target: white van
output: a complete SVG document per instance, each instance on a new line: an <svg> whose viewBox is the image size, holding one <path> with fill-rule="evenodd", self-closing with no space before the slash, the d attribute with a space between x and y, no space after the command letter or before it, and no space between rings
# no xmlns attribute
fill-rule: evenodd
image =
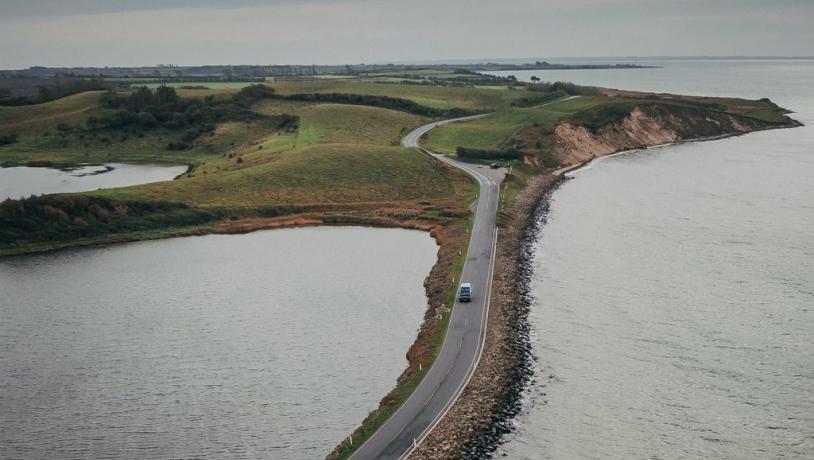
<svg viewBox="0 0 814 460"><path fill-rule="evenodd" d="M472 292L470 283L461 283L458 296L458 300L461 302L471 302L471 292Z"/></svg>

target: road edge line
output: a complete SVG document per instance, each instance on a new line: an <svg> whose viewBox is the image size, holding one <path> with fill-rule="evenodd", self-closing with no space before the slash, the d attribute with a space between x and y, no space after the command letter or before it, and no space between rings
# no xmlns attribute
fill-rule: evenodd
<svg viewBox="0 0 814 460"><path fill-rule="evenodd" d="M491 300L491 295L494 273L496 249L499 230L496 226L494 236L488 288L489 294L487 298L483 319L483 330L481 339L479 343L478 353L473 365L469 371L466 379L459 387L456 391L454 396L447 404L444 409L419 437L415 440L413 445L403 454L398 458L401 460L407 459L432 431L443 419L451 409L471 380L480 362L485 344Z"/></svg>

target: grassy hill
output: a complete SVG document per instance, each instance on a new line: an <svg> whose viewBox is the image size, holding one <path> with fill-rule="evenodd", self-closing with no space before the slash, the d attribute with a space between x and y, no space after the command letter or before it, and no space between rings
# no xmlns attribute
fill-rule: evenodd
<svg viewBox="0 0 814 460"><path fill-rule="evenodd" d="M459 86L422 85L361 81L350 81L342 80L336 81L315 80L299 82L295 81L270 84L281 94L308 93L341 93L386 96L407 99L428 107L440 109L447 109L456 108L480 111L488 111L510 106L511 102L528 95L522 90L510 90L505 86L481 87Z"/></svg>
<svg viewBox="0 0 814 460"><path fill-rule="evenodd" d="M435 151L451 155L455 154L457 147L465 147L478 149L495 150L510 148L513 144L513 137L522 130L531 126L538 125L552 129L568 116L590 108L603 103L603 98L599 96L587 96L576 99L565 100L538 108L510 108L499 110L487 116L469 121L449 124L436 129L430 132L426 140L426 145Z"/></svg>
<svg viewBox="0 0 814 460"><path fill-rule="evenodd" d="M406 133L430 119L419 114L463 112L492 114L478 119L446 125L431 132L424 141L433 150L452 155L460 148L477 150L486 155L511 149L522 156L530 174L581 158L564 148L554 131L568 125L585 130L585 136L606 136L637 108L646 111L651 118L680 123L669 128L685 137L789 123L783 111L769 101L663 96L636 93L587 90L569 84L489 86L436 83L398 83L391 80L405 76L384 74L380 78L308 79L274 82L264 86L143 90L135 89L130 93L85 92L36 105L0 108L0 164L64 164L117 162L155 162L191 165L190 173L175 181L93 192L84 194L112 202L173 203L192 210L204 210L213 217L205 229L196 224L195 231L208 231L241 219L303 215L309 218L386 223L393 225L446 225L467 214L466 204L474 195L475 187L467 177L415 151L401 148L399 141ZM0 241L0 253L25 251L34 240ZM177 232L171 219L157 219L164 227L157 230ZM576 92L584 95L567 100L557 99ZM703 118L718 123L696 123ZM85 224L106 226L94 221Z"/></svg>
<svg viewBox="0 0 814 460"><path fill-rule="evenodd" d="M461 172L441 165L418 151L400 147L401 136L429 119L405 112L378 107L329 103L292 101L262 97L250 100L246 109L252 114L222 121L193 134L181 150L167 147L188 135L189 128L178 129L169 123L147 127L132 125L99 128L90 126L92 118L114 119L117 110L104 104L100 92L88 92L38 105L0 108L0 134L16 134L17 142L0 146L0 164L48 163L65 164L112 161L182 163L192 166L191 172L174 181L84 193L109 202L112 210L119 203L171 203L193 210L207 211L212 220L197 224L189 231L210 231L246 219L303 215L307 211L309 218L415 225L445 225L466 214L465 205L474 195L474 185ZM181 101L208 100L210 104L227 104L241 94L237 88L210 90L178 90ZM0 241L0 254L51 247L43 241ZM82 225L119 231L128 227L92 219L93 213L83 212ZM153 219L161 225L150 237L179 233L171 218ZM64 227L66 235L76 235L75 222L63 220L52 224ZM282 117L296 117L296 126L279 126ZM108 241L116 235L93 231L99 241ZM52 246L71 245L71 240L53 242ZM66 203L58 202L39 204L56 208ZM155 207L155 213L169 212L163 207ZM136 237L123 233L121 239Z"/></svg>
<svg viewBox="0 0 814 460"><path fill-rule="evenodd" d="M0 202L0 256L88 245L217 232L241 232L293 225L354 224L407 227L431 231L439 244L438 260L426 283L430 308L414 345L407 353L409 364L396 387L353 435L357 446L406 399L428 369L441 345L456 289L455 278L462 267L471 215L468 207L478 192L471 178L420 151L399 146L403 135L442 113L492 113L476 120L449 124L432 131L424 141L431 149L451 155L471 149L487 156L511 153L513 168L502 191L502 203L509 206L530 177L566 163L588 161L594 154L640 146L656 140L726 134L791 124L782 109L768 101L660 96L626 92L582 91L572 84L483 86L461 84L457 73L424 72L435 79L417 84L398 83L405 76L384 72L374 81L369 77L326 78L276 82L268 86L214 85L208 89L135 89L130 93L85 92L36 105L0 108L0 164L116 162L155 162L188 164L191 171L176 180L79 194L52 195ZM333 455L346 459L353 448L344 443ZM500 211L497 222L502 226L512 218ZM577 99L552 101L568 94L583 94Z"/></svg>
<svg viewBox="0 0 814 460"><path fill-rule="evenodd" d="M511 107L500 109L485 117L445 125L430 132L425 139L425 145L434 151L454 156L458 147L497 151L518 148L531 162L541 156L547 159L552 167L563 161L555 156L559 138L554 134L557 127L563 125L581 127L596 135L615 129L623 129L620 124L638 110L646 113L650 121L674 132L677 140L736 133L791 124L792 120L785 115L785 111L767 100L746 100L727 98L701 98L626 92L607 92L600 94L559 100L534 108ZM647 146L646 141L638 146Z"/></svg>

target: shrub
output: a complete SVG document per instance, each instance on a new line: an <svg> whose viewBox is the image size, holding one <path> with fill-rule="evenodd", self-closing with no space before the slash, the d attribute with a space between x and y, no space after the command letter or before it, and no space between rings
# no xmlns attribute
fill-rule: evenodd
<svg viewBox="0 0 814 460"><path fill-rule="evenodd" d="M519 160L523 158L523 153L515 149L501 151L497 150L489 150L469 148L459 146L456 150L457 155L462 158L493 160Z"/></svg>
<svg viewBox="0 0 814 460"><path fill-rule="evenodd" d="M603 127L611 124L620 122L630 115L631 111L631 107L620 105L603 105L580 113L570 119L571 123L585 127L593 133L597 132Z"/></svg>
<svg viewBox="0 0 814 460"><path fill-rule="evenodd" d="M274 97L281 99L311 102L323 102L343 104L363 105L372 106L402 111L428 117L443 117L447 118L464 116L471 113L461 108L440 109L424 106L408 99L385 96L339 93L299 93L295 94Z"/></svg>
<svg viewBox="0 0 814 460"><path fill-rule="evenodd" d="M189 143L195 140L201 133L214 131L216 123L227 121L249 121L261 116L230 100L217 100L213 98L199 99L181 99L172 87L163 86L153 90L143 87L137 88L128 96L123 96L110 92L103 94L100 101L103 106L115 110L104 115L88 117L87 128L94 129L123 128L135 131L161 127L172 130L185 130L180 143L169 149L187 148ZM260 90L254 89L241 96L244 101L250 97L256 97ZM261 85L254 85L263 88L272 89Z"/></svg>
<svg viewBox="0 0 814 460"><path fill-rule="evenodd" d="M560 166L560 164L555 157L551 151L545 151L538 154L544 166L548 168L554 168Z"/></svg>
<svg viewBox="0 0 814 460"><path fill-rule="evenodd" d="M518 99L512 102L511 106L522 107L530 107L543 104L549 102L568 96L567 92L560 90L554 90L556 91L546 92L541 94Z"/></svg>
<svg viewBox="0 0 814 460"><path fill-rule="evenodd" d="M233 100L237 103L246 107L247 107L260 100L266 98L272 98L275 94L275 89L265 85L258 84L256 85L250 85L243 88L235 95L233 96Z"/></svg>
<svg viewBox="0 0 814 460"><path fill-rule="evenodd" d="M47 85L37 86L37 96L23 96L11 97L11 91L0 95L0 106L18 106L42 103L86 91L101 90L109 89L111 84L100 79L85 79L73 78L65 79L57 79L49 80Z"/></svg>
<svg viewBox="0 0 814 460"><path fill-rule="evenodd" d="M599 90L596 87L580 86L570 82L565 82L559 81L554 83L550 87L551 91L562 91L570 95L594 95L599 94Z"/></svg>
<svg viewBox="0 0 814 460"><path fill-rule="evenodd" d="M63 241L85 237L91 237L133 231L159 229L168 227L198 225L208 222L218 217L212 213L191 209L182 204L161 202L130 201L124 202L105 198L82 195L44 195L18 200L8 199L0 203L0 246L10 246L14 244Z"/></svg>
<svg viewBox="0 0 814 460"><path fill-rule="evenodd" d="M0 146L16 143L18 140L18 135L16 134L7 134L9 135L4 135L0 136Z"/></svg>

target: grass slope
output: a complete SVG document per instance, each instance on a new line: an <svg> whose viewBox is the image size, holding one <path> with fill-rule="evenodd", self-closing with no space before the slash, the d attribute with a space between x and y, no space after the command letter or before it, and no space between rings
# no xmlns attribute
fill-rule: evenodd
<svg viewBox="0 0 814 460"><path fill-rule="evenodd" d="M445 109L458 108L482 111L489 111L509 106L512 101L529 95L526 91L518 90L509 90L505 87L494 87L486 88L422 85L411 85L391 83L382 83L351 81L315 81L304 81L280 82L271 85L281 94L308 93L328 93L332 92L384 96L407 99L432 108Z"/></svg>
<svg viewBox="0 0 814 460"><path fill-rule="evenodd" d="M498 111L485 117L463 122L451 123L432 130L426 138L426 145L434 151L454 156L457 146L488 150L499 150L511 147L511 138L521 130L535 124L552 128L567 117L584 110L609 102L609 98L602 96L586 96L574 99L566 100L537 108L509 108Z"/></svg>
<svg viewBox="0 0 814 460"><path fill-rule="evenodd" d="M270 148L244 155L244 164L223 160L202 165L192 176L181 180L99 191L94 195L123 200L166 200L182 203L198 208L259 208L277 205L325 205L339 203L356 203L385 202L452 197L455 192L447 172L438 168L433 159L415 151L397 147L345 144L319 144L312 146L275 152Z"/></svg>
<svg viewBox="0 0 814 460"><path fill-rule="evenodd" d="M4 109L0 114L5 123L0 131L19 133L18 142L0 147L0 163L19 164L34 161L68 164L109 161L182 163L192 165L194 170L174 181L90 192L85 194L114 202L176 203L192 209L216 212L218 220L270 215L267 210L286 208L285 214L296 213L298 209L329 213L336 205L348 210L361 205L354 215L382 218L414 219L443 222L445 213L465 213L464 202L473 195L473 185L465 176L416 151L402 148L399 143L404 133L426 122L426 118L399 111L369 106L263 99L251 106L251 110L262 116L256 119L218 123L213 132L200 135L186 150L168 150L168 143L179 134L167 128L153 128L134 135L125 128L107 129L102 133L86 129L87 117L106 113L99 101L100 93L86 93L39 105ZM207 96L231 99L237 89L177 91L184 98ZM298 128L294 131L279 129L272 119L261 117L284 114L299 116ZM14 241L18 253L26 241ZM109 224L105 227L116 229L127 227ZM153 219L157 222L172 222L168 219Z"/></svg>
<svg viewBox="0 0 814 460"><path fill-rule="evenodd" d="M524 151L536 151L544 153L550 149L550 136L557 125L566 121L595 131L609 124L620 121L636 107L659 107L663 114L675 113L685 117L690 114L697 119L707 119L724 113L755 120L770 125L788 124L790 120L782 109L767 100L748 100L729 98L705 98L678 96L658 96L639 93L624 92L620 95L590 95L562 101L536 108L505 108L485 117L463 122L447 124L430 132L425 141L429 149L454 156L457 147L490 150L505 150L519 144ZM522 132L528 134L533 128L534 134L517 136ZM528 139L537 140L531 144L525 144ZM696 124L689 120L685 120L691 125Z"/></svg>

